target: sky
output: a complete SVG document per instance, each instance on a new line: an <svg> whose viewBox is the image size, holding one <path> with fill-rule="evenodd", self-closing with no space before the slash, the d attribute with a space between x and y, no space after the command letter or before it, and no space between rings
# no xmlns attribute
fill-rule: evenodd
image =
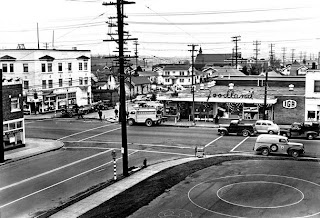
<svg viewBox="0 0 320 218"><path fill-rule="evenodd" d="M238 36L238 51L246 58L255 57L258 49L258 58L269 58L271 48L276 58L290 60L294 57L298 61L302 58L310 59L317 58L320 50L320 0L270 0L266 1L248 0L225 0L221 1L205 0L194 1L188 0L138 0L133 4L124 5L125 21L125 31L129 32L131 38L137 38L137 49L139 57L150 57L154 58L169 57L187 57L191 58L190 45L194 43L196 50L202 49L202 54L231 53L236 45L232 37ZM108 33L117 33L117 28L108 27L109 17L116 17L116 6L103 6L104 1L98 0L2 0L0 18L0 49L16 49L18 44L24 44L26 49L38 48L37 25L39 30L39 44L40 48L70 49L74 47L91 50L91 54L108 55L116 55L117 46L116 42L108 42L102 41L111 39ZM136 46L133 40L129 40L125 46L128 50L127 54L134 56Z"/></svg>

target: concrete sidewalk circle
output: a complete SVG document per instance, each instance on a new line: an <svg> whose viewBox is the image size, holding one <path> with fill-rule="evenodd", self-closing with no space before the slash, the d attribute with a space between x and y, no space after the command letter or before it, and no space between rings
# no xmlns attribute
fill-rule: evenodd
<svg viewBox="0 0 320 218"><path fill-rule="evenodd" d="M281 215L287 214L288 210L300 215L295 218L299 218L315 217L320 214L319 201L320 203L320 185L316 183L306 180L288 176L263 174L247 174L243 175L238 175L226 176L202 182L195 185L189 190L188 195L189 201L195 206L211 213L229 217L253 217L257 217L263 211L264 217L286 217ZM247 216L246 212L247 208L251 210L251 216ZM246 214L246 216L241 216L241 214ZM229 207L228 211L224 209Z"/></svg>

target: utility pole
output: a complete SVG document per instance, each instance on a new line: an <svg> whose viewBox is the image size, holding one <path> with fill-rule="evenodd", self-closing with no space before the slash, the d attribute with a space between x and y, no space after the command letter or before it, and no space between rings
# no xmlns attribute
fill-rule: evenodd
<svg viewBox="0 0 320 218"><path fill-rule="evenodd" d="M115 41L118 43L119 49L119 53L118 60L119 64L120 90L120 116L121 126L122 142L122 146L121 150L123 162L123 174L125 177L129 176L128 167L128 150L127 143L126 110L126 106L125 83L125 79L124 64L125 60L124 53L124 43L125 45L124 36L124 31L123 27L124 25L123 18L125 18L123 5L126 4L134 4L134 2L130 2L122 0L117 0L116 4L112 2L108 3L104 3L102 4L106 6L111 5L116 5L117 11L117 19L118 35L118 39L106 40L103 41ZM130 39L125 39L128 40Z"/></svg>
<svg viewBox="0 0 320 218"><path fill-rule="evenodd" d="M268 81L268 71L266 71L265 86L264 95L264 99L263 114L263 120L267 120L267 118L268 118L266 113L267 109L267 97Z"/></svg>
<svg viewBox="0 0 320 218"><path fill-rule="evenodd" d="M231 41L235 42L236 46L235 45L235 50L236 62L235 65L237 70L238 60L238 41L240 41L240 37L242 36L235 36L230 38L234 39Z"/></svg>
<svg viewBox="0 0 320 218"><path fill-rule="evenodd" d="M0 131L3 135L3 101L1 97L0 104L0 119L2 123L0 127ZM5 161L4 154L3 137L2 135L1 139L0 150L0 163L3 163ZM0 92L1 96L3 96L2 93L3 95L2 82L2 69L0 69L0 76L1 80L0 85Z"/></svg>
<svg viewBox="0 0 320 218"><path fill-rule="evenodd" d="M258 56L260 49L258 49L258 46L261 45L260 41L257 41L257 40L253 42L253 45L255 45L255 50L254 48L255 53L256 65L256 67L259 75L258 62Z"/></svg>
<svg viewBox="0 0 320 218"><path fill-rule="evenodd" d="M195 107L194 96L195 89L194 72L194 52L198 50L195 50L195 47L199 45L192 44L190 45L187 45L192 47L192 49L191 50L187 50L192 52L192 78L191 82L192 82L191 90L192 94L192 117L193 125L195 125L194 111Z"/></svg>
<svg viewBox="0 0 320 218"><path fill-rule="evenodd" d="M282 56L283 62L283 66L285 66L286 54L286 47L282 47Z"/></svg>
<svg viewBox="0 0 320 218"><path fill-rule="evenodd" d="M299 63L301 64L303 58L303 54L301 50L300 53L300 59Z"/></svg>
<svg viewBox="0 0 320 218"><path fill-rule="evenodd" d="M292 53L291 54L292 65L294 61L294 53L295 49L291 49Z"/></svg>
<svg viewBox="0 0 320 218"><path fill-rule="evenodd" d="M274 51L273 50L274 44L270 44L270 63L272 70L274 67Z"/></svg>

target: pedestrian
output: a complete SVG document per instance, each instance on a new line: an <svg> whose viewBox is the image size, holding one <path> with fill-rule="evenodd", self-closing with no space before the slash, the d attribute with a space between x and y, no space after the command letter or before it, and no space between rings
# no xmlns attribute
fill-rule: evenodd
<svg viewBox="0 0 320 218"><path fill-rule="evenodd" d="M99 109L98 113L100 121L102 121L102 111Z"/></svg>
<svg viewBox="0 0 320 218"><path fill-rule="evenodd" d="M216 114L215 119L215 124L219 124L219 116L220 115Z"/></svg>
<svg viewBox="0 0 320 218"><path fill-rule="evenodd" d="M79 108L78 113L78 119L82 118L83 119L84 119L83 114L83 109L81 108Z"/></svg>
<svg viewBox="0 0 320 218"><path fill-rule="evenodd" d="M115 112L115 118L119 117L118 116L118 109L116 108L114 112Z"/></svg>

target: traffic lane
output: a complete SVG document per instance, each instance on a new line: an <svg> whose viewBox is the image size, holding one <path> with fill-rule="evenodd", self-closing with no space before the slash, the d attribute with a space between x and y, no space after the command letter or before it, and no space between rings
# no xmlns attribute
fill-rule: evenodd
<svg viewBox="0 0 320 218"><path fill-rule="evenodd" d="M131 126L127 128L127 139L128 143L144 143L157 144L172 145L191 146L204 145L211 141L216 135L212 134L212 129L192 128L165 127L158 126L153 127L137 126ZM106 138L104 135L99 136L98 134L96 137L86 140L87 141L96 141L121 142L121 136L119 136L118 132L110 132Z"/></svg>
<svg viewBox="0 0 320 218"><path fill-rule="evenodd" d="M228 153L237 146L236 150L234 151L238 151L239 147L238 149L239 145L242 149L242 144L251 144L252 138L253 137L246 137L233 135L223 136L218 135L218 134L214 136L217 137L215 141L209 145L205 147L205 150L207 154L227 153ZM252 150L252 148L253 144L251 147L251 152Z"/></svg>
<svg viewBox="0 0 320 218"><path fill-rule="evenodd" d="M84 131L98 129L101 127L111 127L109 128L115 127L120 125L118 124L110 123L106 122L102 122L94 120L95 121L72 120L64 121L56 119L57 120L46 120L34 122L26 124L26 137L31 138L39 138L56 139L60 139L74 134L78 134Z"/></svg>
<svg viewBox="0 0 320 218"><path fill-rule="evenodd" d="M320 196L320 165L316 162L281 160L248 160L244 161L229 161L199 171L191 175L181 182L167 191L147 205L141 208L128 218L153 217L161 217L165 214L170 214L178 216L182 214L188 214L188 217L246 217L250 218L257 217L265 218L276 217L282 217L286 218L297 217L315 217L320 214L319 204Z"/></svg>
<svg viewBox="0 0 320 218"><path fill-rule="evenodd" d="M31 195L25 198L1 208L2 202L0 202L0 209L4 217L32 217L40 214L44 211L58 206L62 203L68 201L73 196L77 195L81 192L110 180L112 180L114 175L114 167L113 160L109 159L106 157L101 157L102 162L100 163L101 167L95 167L96 169L72 179L63 182L57 185L58 180L51 182L57 182L53 185L48 184L44 186L42 181L39 185L37 182L37 186L43 186L42 189L47 188L45 191L33 195L30 193ZM142 152L134 150L129 150L128 162L129 168L142 166L145 159L147 160L147 165L153 164L158 162L180 158L184 158L184 155L168 154L164 154L153 152ZM117 154L116 168L117 175L122 174L122 170L123 168L120 150L116 150ZM69 171L77 170L73 168L66 171ZM84 168L80 165L75 168ZM77 148L73 148L69 150L74 150ZM82 151L87 149L78 149ZM93 162L97 162L97 160L92 160ZM88 165L87 161L84 165ZM54 179L55 175L51 175ZM6 196L1 193L1 196ZM18 199L19 195L15 197ZM111 159L111 155L109 155Z"/></svg>

